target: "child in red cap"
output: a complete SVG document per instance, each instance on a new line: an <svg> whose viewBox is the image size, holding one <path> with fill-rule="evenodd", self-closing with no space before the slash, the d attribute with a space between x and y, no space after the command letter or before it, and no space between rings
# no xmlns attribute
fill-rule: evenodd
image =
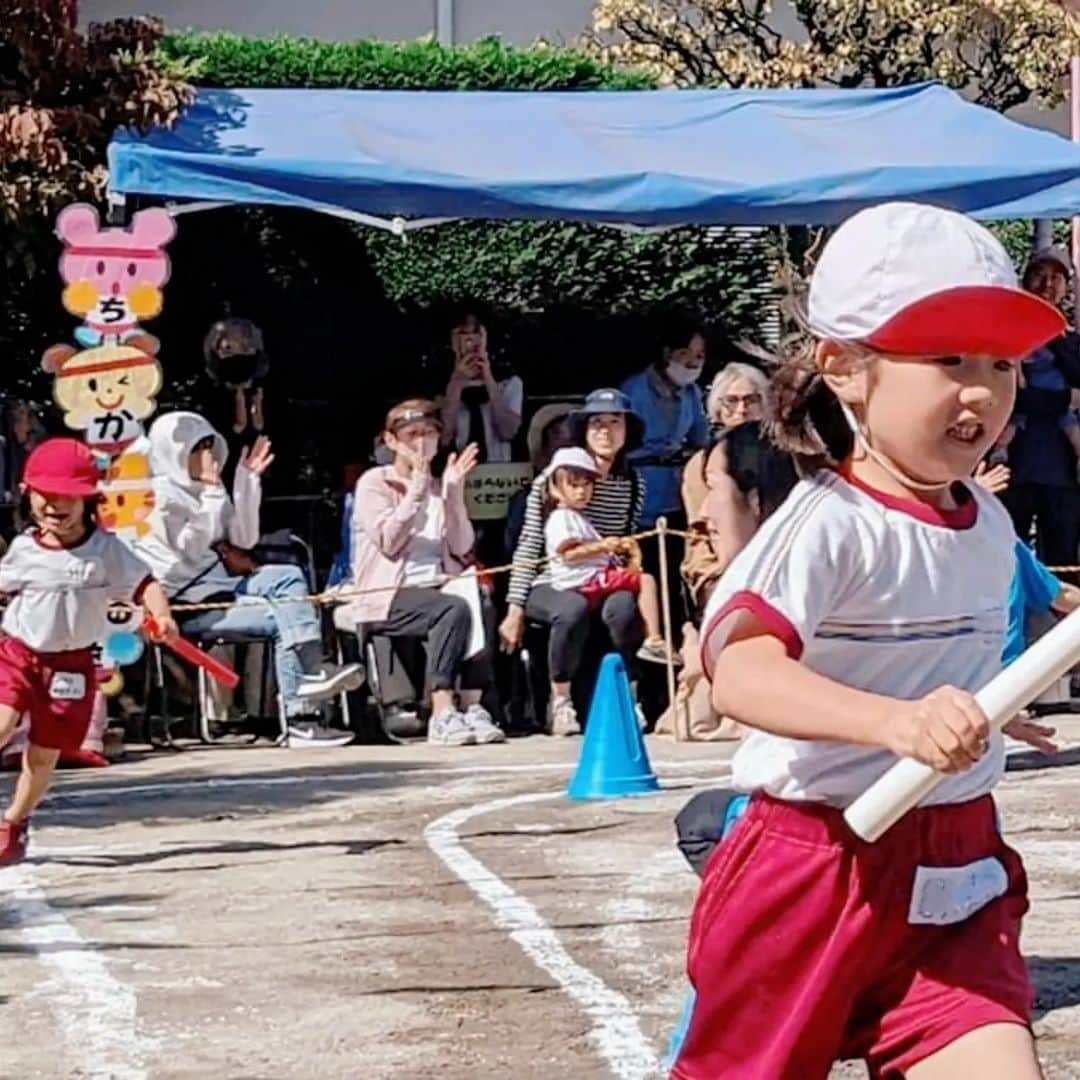
<svg viewBox="0 0 1080 1080"><path fill-rule="evenodd" d="M45 793L61 751L79 748L91 720L95 689L93 647L104 635L109 605L119 602L141 604L154 616L163 639L176 637L176 626L163 591L144 565L118 538L94 525L100 475L91 451L78 440L63 438L44 441L28 457L21 487L25 509L34 525L16 538L0 563L0 592L9 598L0 629L0 748L9 740L23 712L30 715L29 743L10 806L0 821L0 866L16 863L25 857L29 815Z"/></svg>

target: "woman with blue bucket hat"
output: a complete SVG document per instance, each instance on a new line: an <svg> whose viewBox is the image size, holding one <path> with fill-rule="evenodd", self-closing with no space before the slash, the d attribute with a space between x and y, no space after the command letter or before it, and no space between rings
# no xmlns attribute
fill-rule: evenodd
<svg viewBox="0 0 1080 1080"><path fill-rule="evenodd" d="M572 683L582 664L591 621L588 601L578 592L552 589L546 568L538 570L536 563L544 557L544 477L535 479L527 497L524 523L514 555L508 594L509 611L499 629L504 650L512 651L521 645L527 619L549 626L548 673L552 682ZM586 449L596 464L597 474L592 498L583 513L601 537L627 536L638 530L646 492L641 475L627 464L627 454L641 443L643 425L624 393L607 387L589 393L582 407L566 419L570 444ZM633 593L617 592L605 598L597 613L613 650L629 659L642 644L643 632ZM547 730L553 734L574 735L582 730L571 697L557 697L548 702Z"/></svg>

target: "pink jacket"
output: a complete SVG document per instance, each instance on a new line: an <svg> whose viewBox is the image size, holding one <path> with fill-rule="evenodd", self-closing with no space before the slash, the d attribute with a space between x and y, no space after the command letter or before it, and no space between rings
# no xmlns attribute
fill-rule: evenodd
<svg viewBox="0 0 1080 1080"><path fill-rule="evenodd" d="M442 502L444 517L443 569L448 574L457 574L476 542L473 527L467 516L461 489L453 490L433 479L426 490L402 479L391 466L372 468L360 478L355 489L353 516L353 587L360 589L378 588L382 590L353 598L346 607L350 621L368 623L386 619L396 591L404 578L405 556L414 526L429 496Z"/></svg>

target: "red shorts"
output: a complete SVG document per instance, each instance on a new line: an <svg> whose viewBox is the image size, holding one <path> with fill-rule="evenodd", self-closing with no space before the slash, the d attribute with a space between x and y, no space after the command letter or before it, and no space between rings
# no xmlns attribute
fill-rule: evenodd
<svg viewBox="0 0 1080 1080"><path fill-rule="evenodd" d="M30 714L29 740L32 745L64 751L79 750L90 724L96 687L93 654L90 649L53 653L37 653L16 638L0 636L0 703Z"/></svg>
<svg viewBox="0 0 1080 1080"><path fill-rule="evenodd" d="M671 1076L684 1080L823 1080L836 1059L865 1059L874 1077L897 1077L962 1035L992 1022L1027 1024L1033 995L1019 945L1021 919L1028 907L1026 878L1020 858L999 836L991 797L910 812L875 845L859 841L847 828L839 811L813 804L784 803L759 795L709 861L691 923L688 968L697 996L690 1027ZM989 872L1005 893L949 926L922 923L924 899L912 906L913 885L918 867L964 867L990 856L1001 864ZM920 889L920 897L953 895L922 876L930 891ZM958 881L974 880L970 874L955 874Z"/></svg>
<svg viewBox="0 0 1080 1080"><path fill-rule="evenodd" d="M628 591L636 595L640 592L641 582L640 571L618 566L607 566L579 588L579 592L586 598L591 608L596 609L605 597L620 591Z"/></svg>

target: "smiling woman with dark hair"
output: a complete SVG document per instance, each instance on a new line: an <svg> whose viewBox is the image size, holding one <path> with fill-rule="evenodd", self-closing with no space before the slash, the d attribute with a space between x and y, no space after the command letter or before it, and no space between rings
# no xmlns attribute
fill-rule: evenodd
<svg viewBox="0 0 1080 1080"><path fill-rule="evenodd" d="M538 572L536 563L544 557L544 476L534 480L527 497L524 523L513 558L514 567L508 592L509 610L499 630L505 649L518 649L524 634L526 616L551 628L548 655L550 679L561 684L571 682L582 663L590 621L589 603L577 592L560 592L551 587L547 571ZM598 467L592 497L583 514L602 537L628 536L638 530L646 486L639 473L627 465L627 455L640 441L642 425L625 395L615 389L601 389L589 394L582 408L568 416L567 427L570 444L586 449ZM606 598L599 610L613 649L630 658L642 644L643 634L634 595L630 593L616 593ZM555 732L569 735L580 729L568 708L563 715L548 715L548 727Z"/></svg>

